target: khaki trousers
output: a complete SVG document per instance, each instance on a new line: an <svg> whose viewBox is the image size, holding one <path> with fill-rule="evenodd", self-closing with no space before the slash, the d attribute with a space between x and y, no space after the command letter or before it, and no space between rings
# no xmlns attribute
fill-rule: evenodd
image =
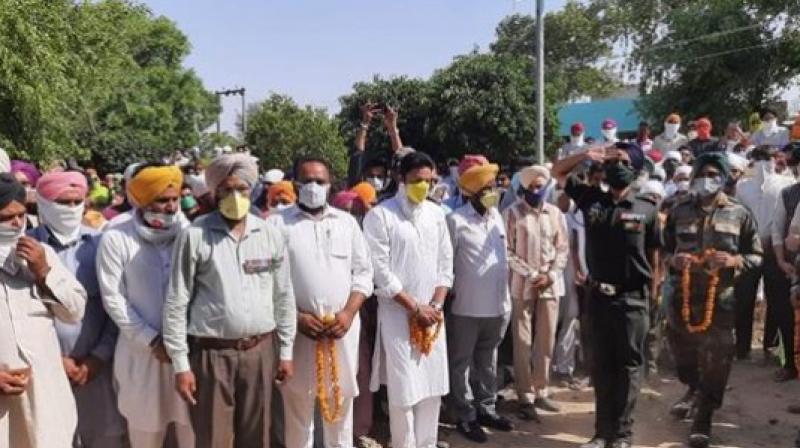
<svg viewBox="0 0 800 448"><path fill-rule="evenodd" d="M190 346L190 364L197 381L196 404L190 408L192 424L195 432L197 448L236 448L269 447L270 407L272 387L277 361L274 344L274 337L271 335L249 350L245 351L233 349L205 349L194 346Z"/></svg>
<svg viewBox="0 0 800 448"><path fill-rule="evenodd" d="M512 316L511 325L512 331L515 380L518 398L521 403L532 403L537 394L542 397L546 396L555 342L559 303L558 298L540 298L537 293L531 300L523 300L516 298L512 298Z"/></svg>

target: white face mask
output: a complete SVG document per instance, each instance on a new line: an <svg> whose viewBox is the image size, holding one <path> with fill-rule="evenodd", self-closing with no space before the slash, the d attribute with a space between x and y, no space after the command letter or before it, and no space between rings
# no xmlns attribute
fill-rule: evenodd
<svg viewBox="0 0 800 448"><path fill-rule="evenodd" d="M675 137L676 136L679 129L680 125L679 123L664 123L664 133L666 137L670 138L670 139Z"/></svg>
<svg viewBox="0 0 800 448"><path fill-rule="evenodd" d="M385 180L383 178L379 177L370 177L366 179L366 182L372 186L377 192L382 191L385 184Z"/></svg>
<svg viewBox="0 0 800 448"><path fill-rule="evenodd" d="M615 127L616 128L607 129L603 129L601 132L604 138L608 141L609 141L613 142L617 140L616 135L617 137L617 128Z"/></svg>
<svg viewBox="0 0 800 448"><path fill-rule="evenodd" d="M313 210L323 207L327 202L328 195L330 188L330 184L321 185L315 182L309 182L301 186L299 190L299 202L306 207Z"/></svg>
<svg viewBox="0 0 800 448"><path fill-rule="evenodd" d="M770 119L772 120L764 121L763 124L763 130L767 133L772 133L776 131L777 129L777 120L775 119Z"/></svg>
<svg viewBox="0 0 800 448"><path fill-rule="evenodd" d="M11 274L15 274L18 268L18 262L22 262L24 260L17 260L15 254L18 241L25 234L25 227L24 223L21 229L17 229L7 225L0 225L0 267L1 267Z"/></svg>
<svg viewBox="0 0 800 448"><path fill-rule="evenodd" d="M153 228L158 229L169 229L173 227L178 220L178 217L177 213L170 214L166 213L160 213L148 211L145 211L142 217L145 222Z"/></svg>
<svg viewBox="0 0 800 448"><path fill-rule="evenodd" d="M62 244L66 244L76 240L79 234L83 215L85 207L83 203L73 207L38 197L37 200L38 210L41 220L54 235Z"/></svg>
<svg viewBox="0 0 800 448"><path fill-rule="evenodd" d="M584 134L580 134L576 136L572 135L570 138L572 145L577 146L583 146L584 144Z"/></svg>

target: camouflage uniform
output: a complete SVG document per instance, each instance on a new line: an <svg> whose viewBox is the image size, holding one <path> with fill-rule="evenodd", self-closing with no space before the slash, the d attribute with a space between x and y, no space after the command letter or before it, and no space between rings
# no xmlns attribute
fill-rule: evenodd
<svg viewBox="0 0 800 448"><path fill-rule="evenodd" d="M670 267L669 289L672 293L667 306L668 336L680 381L688 386L696 395L696 408L711 411L721 406L735 350L734 337L735 310L734 283L736 278L760 265L763 253L754 219L748 209L723 193L719 193L709 211L703 209L695 195L684 198L670 211L665 230L665 254L688 253L699 254L710 248L742 257L741 268L720 268L712 325L706 331L692 334L688 330L681 316L682 299L681 272ZM691 269L691 323L697 325L703 320L709 276L706 270L707 266L693 265Z"/></svg>

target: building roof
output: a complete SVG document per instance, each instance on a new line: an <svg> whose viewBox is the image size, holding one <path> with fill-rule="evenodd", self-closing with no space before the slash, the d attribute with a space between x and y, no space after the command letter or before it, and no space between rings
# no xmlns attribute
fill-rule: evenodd
<svg viewBox="0 0 800 448"><path fill-rule="evenodd" d="M558 112L559 126L559 136L570 136L570 126L577 121L585 124L585 137L592 137L596 139L601 137L600 128L602 121L608 118L614 119L618 125L618 132L636 132L639 124L642 119L635 107L635 98L615 98L598 100L586 103L577 103L567 104L561 107Z"/></svg>

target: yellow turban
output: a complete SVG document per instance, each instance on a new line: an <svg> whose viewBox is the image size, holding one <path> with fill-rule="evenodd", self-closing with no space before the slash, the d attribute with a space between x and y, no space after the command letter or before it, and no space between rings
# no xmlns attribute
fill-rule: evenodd
<svg viewBox="0 0 800 448"><path fill-rule="evenodd" d="M179 191L182 185L183 177L181 170L176 166L172 165L170 166L162 166L146 167L134 175L127 187L129 199L135 207L140 208L146 207L153 202L168 189L172 187Z"/></svg>
<svg viewBox="0 0 800 448"><path fill-rule="evenodd" d="M489 184L494 181L499 171L499 166L496 164L484 164L471 167L461 174L458 181L460 186L464 193L468 196L476 193Z"/></svg>

